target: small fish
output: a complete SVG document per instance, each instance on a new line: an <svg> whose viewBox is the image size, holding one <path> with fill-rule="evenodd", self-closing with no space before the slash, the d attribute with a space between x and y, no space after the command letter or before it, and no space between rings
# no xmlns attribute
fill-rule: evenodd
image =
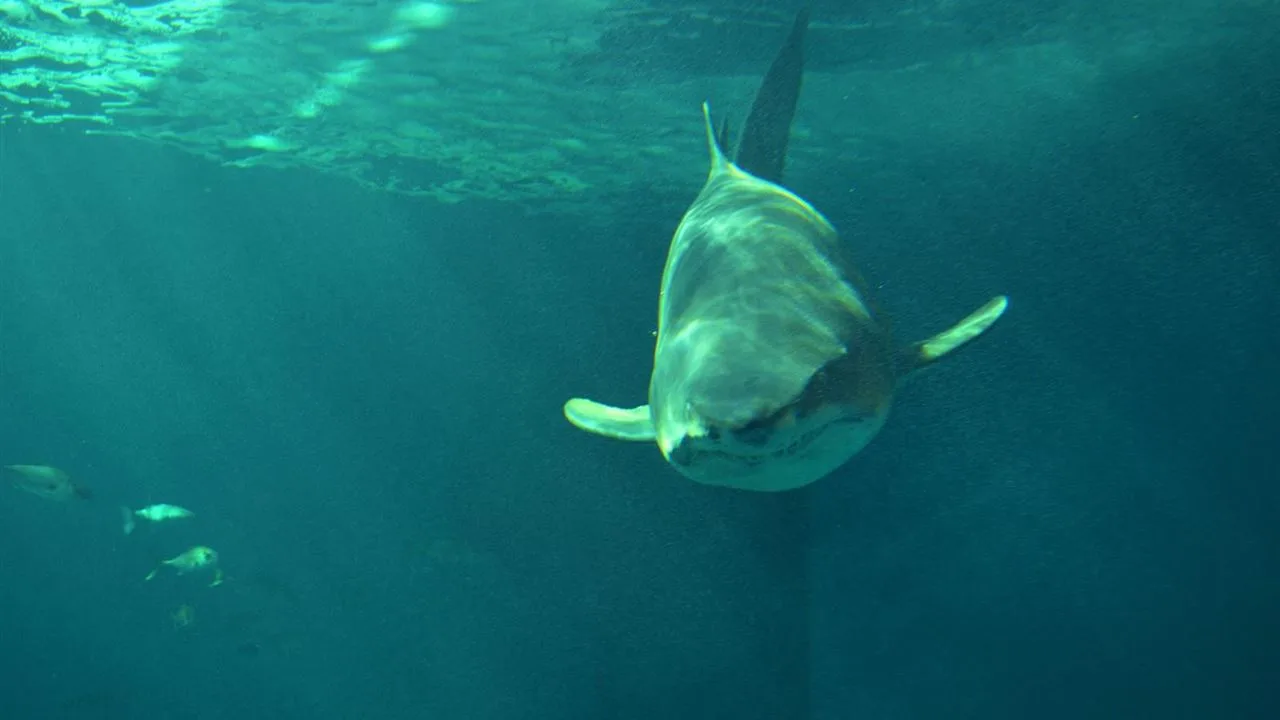
<svg viewBox="0 0 1280 720"><path fill-rule="evenodd" d="M160 522L168 520L192 517L195 513L183 507L161 503L152 505L136 510L131 510L126 507L121 506L124 534L129 535L136 527L135 516L153 522Z"/></svg>
<svg viewBox="0 0 1280 720"><path fill-rule="evenodd" d="M74 498L83 499L92 499L92 492L71 480L67 473L57 468L39 465L8 465L3 468L9 472L5 473L13 487L53 501L64 502Z"/></svg>
<svg viewBox="0 0 1280 720"><path fill-rule="evenodd" d="M195 612L193 607L187 604L183 604L176 610L171 613L170 617L172 625L175 630L179 630L184 629L191 625L194 621Z"/></svg>
<svg viewBox="0 0 1280 720"><path fill-rule="evenodd" d="M210 584L210 588L221 584L223 580L223 572L217 567L218 555L216 551L206 546L194 546L173 558L163 561L144 578L144 582L154 578L161 568L165 566L173 567L181 576L190 572L207 568L214 568L214 579Z"/></svg>

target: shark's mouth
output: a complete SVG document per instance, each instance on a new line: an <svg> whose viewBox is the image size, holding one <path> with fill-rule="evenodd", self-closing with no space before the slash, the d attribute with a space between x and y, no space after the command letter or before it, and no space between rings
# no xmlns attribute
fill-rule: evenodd
<svg viewBox="0 0 1280 720"><path fill-rule="evenodd" d="M724 433L713 430L703 437L686 437L671 453L672 462L688 467L714 460L751 468L804 454L822 434L839 426L860 424L864 418L852 416L844 416L825 423L816 424L811 428L800 433L788 432L789 438L783 446L772 446L782 431L775 427L762 424Z"/></svg>

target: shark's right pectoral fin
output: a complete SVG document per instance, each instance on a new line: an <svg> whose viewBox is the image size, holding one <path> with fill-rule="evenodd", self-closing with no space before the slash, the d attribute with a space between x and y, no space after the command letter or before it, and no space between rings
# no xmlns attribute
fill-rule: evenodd
<svg viewBox="0 0 1280 720"><path fill-rule="evenodd" d="M651 418L649 405L644 405L628 409L612 407L588 399L574 398L565 403L563 410L566 419L575 426L585 431L615 439L631 441L655 441L656 434Z"/></svg>
<svg viewBox="0 0 1280 720"><path fill-rule="evenodd" d="M905 376L932 363L969 343L983 334L1001 317L1007 308L1008 300L1006 296L997 296L950 328L927 339L902 349L897 355L896 364L899 377Z"/></svg>

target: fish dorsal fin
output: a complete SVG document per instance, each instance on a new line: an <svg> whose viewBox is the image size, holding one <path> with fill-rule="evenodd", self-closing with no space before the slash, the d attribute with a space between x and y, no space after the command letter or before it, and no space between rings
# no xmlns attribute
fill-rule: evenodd
<svg viewBox="0 0 1280 720"><path fill-rule="evenodd" d="M1002 316L1009 304L1006 296L997 296L950 328L927 339L906 347L898 352L895 359L895 365L898 377L902 378L932 363L969 343L983 334Z"/></svg>
<svg viewBox="0 0 1280 720"><path fill-rule="evenodd" d="M719 174L730 171L732 167L732 163L725 154L719 140L712 118L709 102L704 101L702 107L707 141L710 155L711 164L709 176L713 177Z"/></svg>

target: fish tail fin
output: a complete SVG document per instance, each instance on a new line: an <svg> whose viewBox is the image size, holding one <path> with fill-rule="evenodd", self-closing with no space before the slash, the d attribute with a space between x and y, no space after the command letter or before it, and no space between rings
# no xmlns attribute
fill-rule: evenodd
<svg viewBox="0 0 1280 720"><path fill-rule="evenodd" d="M798 11L788 35L759 86L751 109L742 129L738 147L733 159L735 166L756 177L778 184L782 184L792 124L796 110L803 80L804 64L803 44L810 18L810 12L807 6Z"/></svg>
<svg viewBox="0 0 1280 720"><path fill-rule="evenodd" d="M120 508L122 519L122 528L125 535L130 535L136 527L136 523L133 511L129 508L125 506L120 506Z"/></svg>

